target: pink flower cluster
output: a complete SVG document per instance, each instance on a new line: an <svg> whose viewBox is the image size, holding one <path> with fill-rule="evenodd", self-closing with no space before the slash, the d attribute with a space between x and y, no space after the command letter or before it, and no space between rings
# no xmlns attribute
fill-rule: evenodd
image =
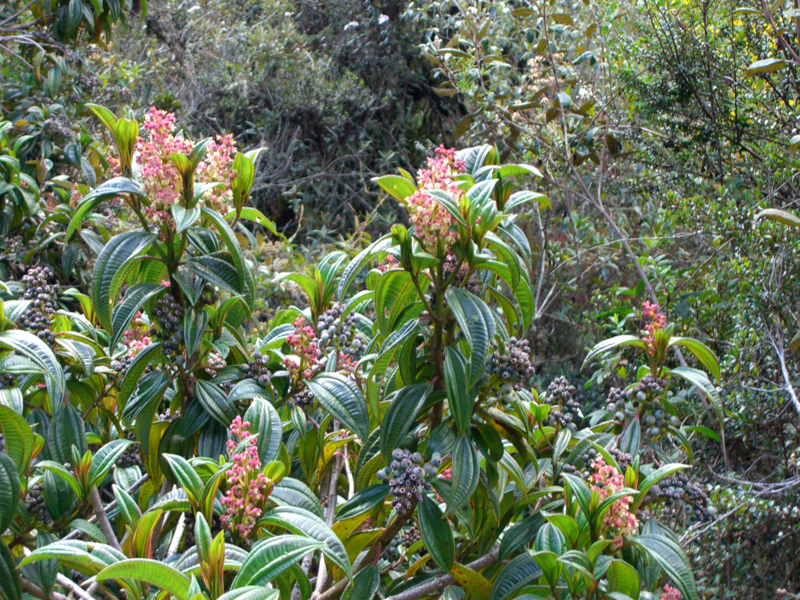
<svg viewBox="0 0 800 600"><path fill-rule="evenodd" d="M292 323L296 330L288 336L287 342L292 349L293 354L300 358L299 362L293 359L287 357L284 361L284 365L290 372L295 377L299 372L303 379L311 379L318 369L318 348L315 341L316 335L312 327L306 325L304 317L299 317Z"/></svg>
<svg viewBox="0 0 800 600"><path fill-rule="evenodd" d="M660 600L681 600L681 594L677 589L672 587L668 585L664 585L664 592L660 598Z"/></svg>
<svg viewBox="0 0 800 600"><path fill-rule="evenodd" d="M436 254L439 241L446 252L458 238L458 233L454 231L455 219L433 198L426 194L426 190L435 189L450 192L457 205L464 194L455 181L455 176L466 171L465 163L455 157L455 149L447 149L442 146L437 147L434 158L428 158L428 169L420 169L418 178L419 190L407 198L410 219L415 228L415 234L427 251Z"/></svg>
<svg viewBox="0 0 800 600"><path fill-rule="evenodd" d="M638 519L630 510L630 506L633 500L629 495L616 500L605 514L603 520L604 527L615 535L613 547L616 551L622 547L624 537L628 537L634 534L638 526ZM593 473L589 476L592 491L596 491L601 502L620 490L624 487L624 477L613 466L607 465L602 457L599 457L592 462Z"/></svg>
<svg viewBox="0 0 800 600"><path fill-rule="evenodd" d="M143 128L147 135L138 140L135 149L135 159L139 166L139 176L149 197L150 203L144 207L144 213L150 222L157 226L172 222L170 207L179 199L181 191L181 178L170 157L171 153L189 154L194 146L192 141L173 135L176 120L173 114L153 108L144 117Z"/></svg>
<svg viewBox="0 0 800 600"><path fill-rule="evenodd" d="M152 340L149 336L149 330L141 320L142 314L139 310L132 321L132 326L123 332L123 343L129 350L128 354L131 358L136 355L142 350L152 344Z"/></svg>
<svg viewBox="0 0 800 600"><path fill-rule="evenodd" d="M655 350L655 331L664 329L666 326L666 316L659 312L659 308L656 304L645 301L642 305L641 313L644 320L650 321L645 326L644 332L645 336L643 340L647 347L647 351L652 354Z"/></svg>
<svg viewBox="0 0 800 600"><path fill-rule="evenodd" d="M226 514L222 516L221 521L230 531L236 531L241 537L247 537L262 513L263 505L268 493L269 481L261 471L261 462L259 458L255 438L251 438L248 445L244 451L231 456L232 466L226 473L228 490L220 502L226 510ZM227 441L228 454L233 453L241 440L249 436L248 430L250 423L237 416L229 428L234 439Z"/></svg>
<svg viewBox="0 0 800 600"><path fill-rule="evenodd" d="M197 170L197 180L203 182L219 182L224 183L225 187L217 187L210 190L203 196L203 203L210 209L223 213L227 212L224 208L232 203L233 197L230 184L234 176L233 159L236 153L235 143L231 133L224 136L218 136L216 140L212 140L207 146L204 162L200 163Z"/></svg>

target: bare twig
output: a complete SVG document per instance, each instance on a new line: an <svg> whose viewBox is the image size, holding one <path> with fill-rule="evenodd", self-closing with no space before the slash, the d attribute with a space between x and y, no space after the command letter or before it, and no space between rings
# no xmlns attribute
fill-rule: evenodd
<svg viewBox="0 0 800 600"><path fill-rule="evenodd" d="M109 544L117 550L121 551L121 547L110 522L96 486L93 486L90 495L90 500L92 505L100 527L104 534Z"/></svg>
<svg viewBox="0 0 800 600"><path fill-rule="evenodd" d="M127 490L130 495L141 487L145 482L149 480L149 475L146 474L138 480ZM80 536L82 532L80 530L76 529L62 538L64 540L74 539ZM108 512L115 509L118 501L114 500L105 507L105 511ZM97 521L97 516L95 515L88 519L89 524Z"/></svg>

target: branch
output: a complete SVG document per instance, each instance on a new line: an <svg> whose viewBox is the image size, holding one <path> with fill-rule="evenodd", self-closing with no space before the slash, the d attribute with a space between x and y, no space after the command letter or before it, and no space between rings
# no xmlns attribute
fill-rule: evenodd
<svg viewBox="0 0 800 600"><path fill-rule="evenodd" d="M93 486L90 495L90 500L91 502L100 527L106 537L109 544L117 550L121 552L121 547L109 520L101 500L96 486Z"/></svg>
<svg viewBox="0 0 800 600"><path fill-rule="evenodd" d="M385 600L414 600L424 597L433 595L438 591L457 582L450 574L437 577L431 581L427 582L396 595L387 597ZM499 550L495 549L488 554L466 565L470 569L476 571L495 563L498 559L498 554Z"/></svg>
<svg viewBox="0 0 800 600"><path fill-rule="evenodd" d="M21 584L22 590L41 600L48 600L48 595L41 589L30 581L21 578ZM49 596L50 599L55 600L70 600L65 596L56 592L52 592Z"/></svg>
<svg viewBox="0 0 800 600"><path fill-rule="evenodd" d="M127 491L130 495L141 487L145 482L149 480L149 475L146 474L135 482ZM62 538L64 540L74 539L80 536L82 532L76 529L71 532ZM105 507L105 511L109 512L116 508L117 504L116 498ZM97 521L97 516L95 515L88 519L88 522L93 523Z"/></svg>

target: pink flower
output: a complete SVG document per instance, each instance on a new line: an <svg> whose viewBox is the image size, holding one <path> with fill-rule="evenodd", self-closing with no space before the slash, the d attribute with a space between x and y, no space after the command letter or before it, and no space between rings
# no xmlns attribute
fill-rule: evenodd
<svg viewBox="0 0 800 600"><path fill-rule="evenodd" d="M629 510L633 500L631 496L625 496L616 500L605 514L603 518L603 527L614 536L613 548L617 550L622 547L625 538L635 534L638 526L638 518ZM601 502L625 487L623 475L612 466L606 464L603 458L599 456L591 465L594 472L589 477L592 491L596 491Z"/></svg>
<svg viewBox="0 0 800 600"><path fill-rule="evenodd" d="M645 325L643 340L647 348L647 352L651 354L655 351L655 334L656 330L663 330L666 326L666 316L659 312L659 308L656 304L645 301L642 305L641 316L650 322Z"/></svg>
<svg viewBox="0 0 800 600"><path fill-rule="evenodd" d="M251 439L245 450L231 456L232 465L226 473L228 489L221 501L222 506L226 509L226 514L221 518L222 522L229 530L238 532L240 536L247 537L262 514L263 504L270 490L270 482L261 471L261 464L255 439ZM250 423L237 416L231 424L230 429L233 439L227 441L229 454L234 452L241 441L250 435L248 430Z"/></svg>
<svg viewBox="0 0 800 600"><path fill-rule="evenodd" d="M677 589L672 587L668 585L664 585L664 592L660 598L660 600L681 600L681 594Z"/></svg>
<svg viewBox="0 0 800 600"><path fill-rule="evenodd" d="M448 191L458 205L464 194L455 181L455 176L467 170L463 162L455 157L455 149L445 149L443 145L437 148L433 158L428 158L428 169L420 169L418 178L419 190L406 199L411 221L415 228L415 234L427 251L436 255L440 242L445 254L459 238L454 228L457 223L450 213L437 201L425 192L432 189Z"/></svg>

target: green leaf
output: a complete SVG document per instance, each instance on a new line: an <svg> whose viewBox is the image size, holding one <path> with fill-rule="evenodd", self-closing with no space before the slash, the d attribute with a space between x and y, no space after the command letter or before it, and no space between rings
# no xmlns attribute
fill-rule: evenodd
<svg viewBox="0 0 800 600"><path fill-rule="evenodd" d="M278 507L268 512L259 522L263 525L277 525L285 528L299 535L305 535L325 544L321 551L349 577L353 576L349 559L344 546L337 536L325 523L320 517L306 510L295 507Z"/></svg>
<svg viewBox="0 0 800 600"><path fill-rule="evenodd" d="M367 487L359 491L350 499L339 507L336 514L336 521L345 521L370 511L376 506L381 504L389 492L389 486L385 484L376 484Z"/></svg>
<svg viewBox="0 0 800 600"><path fill-rule="evenodd" d="M19 500L20 492L20 481L18 472L14 462L8 454L0 453L0 531L5 532L16 512Z"/></svg>
<svg viewBox="0 0 800 600"><path fill-rule="evenodd" d="M777 209L765 209L757 214L755 219L757 221L764 218L782 223L782 224L794 227L800 227L800 218L790 212Z"/></svg>
<svg viewBox="0 0 800 600"><path fill-rule="evenodd" d="M136 391L140 378L147 368L150 363L158 359L162 356L161 345L160 343L152 344L141 351L136 355L126 372L120 385L117 400L121 405L125 405L132 394Z"/></svg>
<svg viewBox="0 0 800 600"><path fill-rule="evenodd" d="M452 454L452 486L447 501L447 515L451 514L470 500L477 487L480 474L480 466L476 450L469 438L461 436L457 439Z"/></svg>
<svg viewBox="0 0 800 600"><path fill-rule="evenodd" d="M221 596L216 600L278 600L280 597L280 591L261 586L248 586L229 591Z"/></svg>
<svg viewBox="0 0 800 600"><path fill-rule="evenodd" d="M359 571L354 578L350 588L344 593L343 600L370 600L376 595L380 580L380 570L375 564L369 564Z"/></svg>
<svg viewBox="0 0 800 600"><path fill-rule="evenodd" d="M107 128L112 135L114 135L116 129L117 119L113 113L108 109L100 105L89 103L84 105L91 110L101 121Z"/></svg>
<svg viewBox="0 0 800 600"><path fill-rule="evenodd" d="M406 198L414 194L417 190L416 186L406 178L396 175L386 175L373 179L383 190L400 202L404 202Z"/></svg>
<svg viewBox="0 0 800 600"><path fill-rule="evenodd" d="M504 534L500 544L499 553L500 560L506 560L519 550L530 544L535 538L538 531L545 523L544 517L538 513L526 517L512 525Z"/></svg>
<svg viewBox="0 0 800 600"><path fill-rule="evenodd" d="M162 293L166 288L159 284L149 283L137 283L129 288L126 292L122 302L114 307L112 314L112 336L109 346L113 351L122 338L125 331L136 314L146 302Z"/></svg>
<svg viewBox="0 0 800 600"><path fill-rule="evenodd" d="M199 380L196 385L197 397L203 407L213 419L227 428L237 415L235 406L229 402L225 393L217 385L207 381Z"/></svg>
<svg viewBox="0 0 800 600"><path fill-rule="evenodd" d="M154 235L140 230L136 230L123 233L111 239L104 247L97 258L93 269L92 286L92 298L97 317L103 327L109 331L113 331L112 322L112 306L116 303L118 290L112 289L112 284L118 274L122 273L126 263L137 257L145 251L155 239Z"/></svg>
<svg viewBox="0 0 800 600"><path fill-rule="evenodd" d="M712 351L703 343L693 338L677 337L671 337L668 346L671 347L677 345L687 348L701 363L718 382L721 376L718 360Z"/></svg>
<svg viewBox="0 0 800 600"><path fill-rule="evenodd" d="M632 541L644 549L649 556L656 561L670 579L681 594L682 600L697 600L697 592L694 577L688 559L679 544L665 536L654 534L643 534L632 539Z"/></svg>
<svg viewBox="0 0 800 600"><path fill-rule="evenodd" d="M6 406L0 406L0 426L6 445L5 453L13 462L17 473L24 473L28 468L35 444L35 438L30 426L24 418ZM0 531L5 531L4 527Z"/></svg>
<svg viewBox="0 0 800 600"><path fill-rule="evenodd" d="M514 208L533 202L537 203L540 208L549 208L551 205L549 199L545 196L543 194L530 191L520 191L512 194L508 199L504 207L504 212L507 212Z"/></svg>
<svg viewBox="0 0 800 600"><path fill-rule="evenodd" d="M245 414L244 420L250 422L250 431L257 435L257 445L260 459L263 465L277 459L281 446L282 427L281 418L274 406L266 399L262 397L254 397L252 402ZM240 385L246 382L241 382L230 391L228 402L233 402L234 393Z"/></svg>
<svg viewBox="0 0 800 600"><path fill-rule="evenodd" d="M750 76L760 74L773 73L786 67L786 61L781 58L767 58L755 62L745 69L745 74Z"/></svg>
<svg viewBox="0 0 800 600"><path fill-rule="evenodd" d="M75 476L70 473L62 464L52 461L41 461L37 463L37 467L49 472L66 482L78 498L81 499L84 497L83 491L80 483Z"/></svg>
<svg viewBox="0 0 800 600"><path fill-rule="evenodd" d="M246 206L243 207L239 216L240 219L251 221L256 223L264 227L275 235L280 235L278 232L274 222L267 218L262 212L255 208ZM235 211L232 212L225 215L226 220L235 216Z"/></svg>
<svg viewBox="0 0 800 600"><path fill-rule="evenodd" d="M468 391L466 364L459 351L451 347L445 347L445 353L444 372L445 386L449 407L459 435L463 435L468 428L474 406L473 396Z"/></svg>
<svg viewBox="0 0 800 600"><path fill-rule="evenodd" d="M138 196L142 198L146 198L146 193L138 183L134 180L122 177L116 177L102 184L82 199L74 213L66 231L64 241L68 242L74 232L82 222L84 217L95 207L101 202L110 198L122 196L126 194Z"/></svg>
<svg viewBox="0 0 800 600"><path fill-rule="evenodd" d="M640 586L639 577L636 569L626 562L621 560L613 559L606 573L609 583L609 592L619 592L628 596L636 600L639 596Z"/></svg>
<svg viewBox="0 0 800 600"><path fill-rule="evenodd" d="M299 480L289 477L285 477L275 486L270 496L270 500L274 502L279 506L291 506L300 508L312 513L319 518L323 520L324 516L319 499L307 485Z"/></svg>
<svg viewBox="0 0 800 600"><path fill-rule="evenodd" d="M646 347L643 341L634 335L619 335L603 341L594 346L583 362L583 366L587 365L595 358L613 349L618 347L631 345L645 349Z"/></svg>
<svg viewBox="0 0 800 600"><path fill-rule="evenodd" d="M391 451L398 447L401 440L407 436L414 424L418 413L424 404L427 397L432 389L431 385L423 383L407 386L395 393L383 418L380 429L380 450L386 464L391 463Z"/></svg>
<svg viewBox="0 0 800 600"><path fill-rule="evenodd" d="M449 573L455 562L455 545L452 528L445 518L438 505L425 494L422 501L418 506L419 529L424 545L436 563L445 573Z"/></svg>
<svg viewBox="0 0 800 600"><path fill-rule="evenodd" d="M36 336L29 332L18 330L0 332L0 347L8 348L28 358L47 373L49 377L58 389L63 392L66 388L65 378L61 366L49 346Z"/></svg>
<svg viewBox="0 0 800 600"><path fill-rule="evenodd" d="M190 228L197 220L201 214L200 208L194 207L187 210L180 204L176 203L171 206L172 215L176 225L176 233L180 234Z"/></svg>
<svg viewBox="0 0 800 600"><path fill-rule="evenodd" d="M48 447L52 458L61 464L73 462L72 446L76 446L79 456L83 456L88 449L86 438L85 427L82 414L69 403L58 409L48 430Z"/></svg>
<svg viewBox="0 0 800 600"><path fill-rule="evenodd" d="M724 423L724 412L722 402L716 389L709 379L706 373L697 369L686 367L677 367L670 370L670 374L679 376L697 388L702 394L706 396L713 406L721 428Z"/></svg>
<svg viewBox="0 0 800 600"><path fill-rule="evenodd" d="M191 357L198 349L203 336L209 324L209 315L205 310L190 309L184 318L184 341L187 351L187 355Z"/></svg>
<svg viewBox="0 0 800 600"><path fill-rule="evenodd" d="M295 535L283 535L278 537L260 541L249 554L231 585L231 590L248 586L263 586L270 582L293 565L307 554L325 546L324 542L314 540L308 537Z"/></svg>
<svg viewBox="0 0 800 600"><path fill-rule="evenodd" d="M345 268L339 280L336 292L340 302L344 302L348 290L353 281L364 266L374 255L390 247L391 245L391 235L387 234L373 243L363 250L351 260Z"/></svg>
<svg viewBox="0 0 800 600"><path fill-rule="evenodd" d="M518 556L505 565L495 578L492 588L491 596L491 600L504 600L511 597L521 590L525 587L534 583L537 579L543 575L543 571L528 554L524 553Z"/></svg>
<svg viewBox="0 0 800 600"><path fill-rule="evenodd" d="M450 287L446 292L445 297L457 321L462 332L468 340L470 348L470 357L469 384L470 388L478 382L484 373L490 340L495 336L496 330L495 320L488 306L479 298L473 294L463 289Z"/></svg>
<svg viewBox="0 0 800 600"><path fill-rule="evenodd" d="M369 417L365 400L360 390L353 381L337 373L323 373L318 375L312 380L307 382L307 386L326 411L341 422L362 440L366 440L369 435Z"/></svg>
<svg viewBox="0 0 800 600"><path fill-rule="evenodd" d="M0 539L0 600L20 600L22 597L22 590L19 569L16 567L14 558L4 541Z"/></svg>
<svg viewBox="0 0 800 600"><path fill-rule="evenodd" d="M662 466L652 472L644 479L640 482L637 489L638 493L635 497L630 509L632 513L636 512L651 488L664 478L670 476L678 471L689 468L689 466L677 463L671 463Z"/></svg>
<svg viewBox="0 0 800 600"><path fill-rule="evenodd" d="M203 492L203 483L193 466L181 456L170 454L163 455L167 461L178 484L189 491L198 500Z"/></svg>
<svg viewBox="0 0 800 600"><path fill-rule="evenodd" d="M180 600L187 600L190 583L189 578L165 563L155 560L134 558L122 561L109 566L96 575L96 581L105 581L111 579L132 579L145 582L158 587L174 595Z"/></svg>
<svg viewBox="0 0 800 600"><path fill-rule="evenodd" d="M112 547L101 543L89 543L77 540L61 540L35 550L20 563L20 567L41 560L57 559L64 566L76 570L86 575L94 575L109 565L125 559L125 555Z"/></svg>
<svg viewBox="0 0 800 600"><path fill-rule="evenodd" d="M90 487L94 485L99 485L111 468L133 442L129 440L114 440L103 445L93 456L89 474Z"/></svg>
<svg viewBox="0 0 800 600"><path fill-rule="evenodd" d="M231 255L238 274L239 274L240 284L238 289L242 289L245 282L245 271L247 268L243 256L242 250L237 237L231 228L222 216L218 213L203 206L202 213L213 222L226 245Z"/></svg>
<svg viewBox="0 0 800 600"><path fill-rule="evenodd" d="M566 539L563 533L553 524L547 522L537 533L535 543L535 548L537 552L551 552L559 557L566 549Z"/></svg>

